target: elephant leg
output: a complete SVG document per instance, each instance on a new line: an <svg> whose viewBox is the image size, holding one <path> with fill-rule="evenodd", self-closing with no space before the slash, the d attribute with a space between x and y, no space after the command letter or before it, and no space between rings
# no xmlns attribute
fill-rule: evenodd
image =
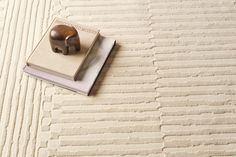
<svg viewBox="0 0 236 157"><path fill-rule="evenodd" d="M78 51L80 50L80 45L75 45L75 50Z"/></svg>
<svg viewBox="0 0 236 157"><path fill-rule="evenodd" d="M68 55L69 51L68 53L69 50L69 47L67 46L65 46L62 51L62 52L64 55Z"/></svg>

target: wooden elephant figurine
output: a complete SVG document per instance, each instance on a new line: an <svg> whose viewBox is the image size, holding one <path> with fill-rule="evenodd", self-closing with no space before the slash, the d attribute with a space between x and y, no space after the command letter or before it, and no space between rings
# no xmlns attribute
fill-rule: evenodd
<svg viewBox="0 0 236 157"><path fill-rule="evenodd" d="M50 42L52 50L57 53L61 52L65 55L69 55L67 54L72 53L79 51L80 49L80 40L79 35L77 31L73 26L61 25L57 25L53 27L50 32L49 37Z"/></svg>

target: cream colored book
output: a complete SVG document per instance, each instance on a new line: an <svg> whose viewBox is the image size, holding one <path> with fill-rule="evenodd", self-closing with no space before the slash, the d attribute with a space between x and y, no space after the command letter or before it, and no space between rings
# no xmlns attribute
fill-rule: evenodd
<svg viewBox="0 0 236 157"><path fill-rule="evenodd" d="M88 55L95 42L99 35L99 30L94 29L89 27L76 24L72 24L71 22L66 21L63 19L55 18L43 37L27 60L27 65L35 69L37 69L61 77L72 80L76 80L76 78L81 67L81 66ZM72 26L74 26L77 30L79 34L80 40L81 50L77 53L68 55L64 55L61 53L56 53L52 51L51 46L49 40L49 33L52 27L56 25L60 25L61 24Z"/></svg>

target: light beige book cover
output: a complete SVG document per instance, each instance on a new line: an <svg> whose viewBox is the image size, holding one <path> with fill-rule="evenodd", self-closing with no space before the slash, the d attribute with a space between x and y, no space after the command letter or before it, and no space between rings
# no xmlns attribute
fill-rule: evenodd
<svg viewBox="0 0 236 157"><path fill-rule="evenodd" d="M63 20L64 19L55 18L43 37L32 53L29 57L27 61L27 65L39 70L59 76L67 79L74 80L75 80L78 73L82 64L89 53L96 40L99 35L99 31L95 29L89 27L76 24L71 24L73 23ZM77 30L79 34L80 39L81 49L78 53L68 55L64 55L61 53L56 53L52 51L49 40L49 33L52 27L56 25L60 25L61 24L72 26L74 26Z"/></svg>

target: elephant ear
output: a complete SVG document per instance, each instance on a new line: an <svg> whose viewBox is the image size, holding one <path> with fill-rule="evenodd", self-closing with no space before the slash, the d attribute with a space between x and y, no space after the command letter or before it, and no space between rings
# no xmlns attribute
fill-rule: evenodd
<svg viewBox="0 0 236 157"><path fill-rule="evenodd" d="M65 41L65 45L68 46L70 45L72 37L74 36L70 35L66 37Z"/></svg>

